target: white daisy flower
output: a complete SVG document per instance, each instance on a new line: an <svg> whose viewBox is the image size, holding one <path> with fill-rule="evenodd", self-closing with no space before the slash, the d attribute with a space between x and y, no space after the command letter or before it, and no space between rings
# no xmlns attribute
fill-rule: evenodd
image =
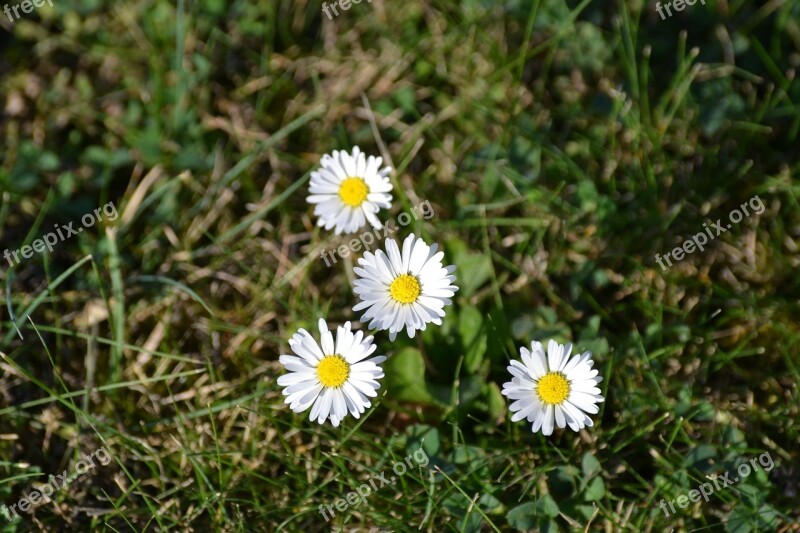
<svg viewBox="0 0 800 533"><path fill-rule="evenodd" d="M316 204L314 213L318 218L317 225L329 230L335 226L335 234L354 233L368 221L374 228L380 228L381 224L376 215L380 208L390 208L392 197L390 193L392 186L388 176L392 169L388 166L381 168L383 158L371 156L366 157L356 145L351 154L342 151L334 150L332 155L325 154L321 159L321 168L311 173L308 203Z"/></svg>
<svg viewBox="0 0 800 533"><path fill-rule="evenodd" d="M284 388L285 401L294 412L300 413L311 407L310 420L323 424L328 417L336 428L348 412L357 419L371 404L369 397L376 397L380 385L377 380L383 378L384 374L379 364L386 360L385 355L365 359L377 349L372 336L364 338L361 331L352 333L350 321L338 327L335 343L324 319L320 318L318 325L321 337L321 347L306 330L300 329L288 342L296 356L282 354L279 359L289 373L279 377L277 383Z"/></svg>
<svg viewBox="0 0 800 533"><path fill-rule="evenodd" d="M437 243L430 246L414 235L410 235L403 241L402 254L396 241L390 239L386 241L386 253L379 249L374 255L368 251L358 260L360 267L353 268L358 277L354 283L354 291L362 300L354 307L354 311L366 310L360 321L371 320L369 327L381 330L389 329L390 340L394 341L398 332L406 328L408 335L413 338L416 330L425 330L428 322L440 325L445 314L443 307L452 303L450 299L459 288L451 284L457 279L452 273L456 266L442 267L443 252L437 252Z"/></svg>
<svg viewBox="0 0 800 533"><path fill-rule="evenodd" d="M512 381L504 384L502 394L515 401L510 406L510 411L515 413L510 420L517 421L525 418L532 423L532 430L535 434L541 428L543 435L552 435L554 424L563 429L567 425L576 432L587 426L593 426L593 422L586 413L595 414L600 410L596 404L605 401L597 385L603 378L598 375L598 370L592 368L591 352L575 355L570 360L571 344L564 346L550 339L546 357L541 343L533 341L529 352L524 346L520 349L522 363L513 359L507 369L512 375Z"/></svg>

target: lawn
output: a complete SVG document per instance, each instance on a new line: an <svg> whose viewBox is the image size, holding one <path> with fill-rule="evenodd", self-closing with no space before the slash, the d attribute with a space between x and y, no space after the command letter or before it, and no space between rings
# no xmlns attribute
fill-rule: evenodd
<svg viewBox="0 0 800 533"><path fill-rule="evenodd" d="M0 17L0 320L0 531L424 531L429 532L530 531L800 531L800 326L800 2L585 0L360 1L126 0L121 2L14 0ZM296 334L303 328L331 355L320 336L319 319L334 331L346 323L373 340L379 387L360 415L314 421L321 408L293 409L284 402ZM455 296L439 295L443 317L412 336L363 315L364 264L411 235L439 248L442 267L453 266ZM551 340L592 356L601 402L578 428L515 417L509 366ZM307 199L335 150L356 148L381 159L392 198L375 215L383 227L337 232ZM529 387L529 399L551 407L582 386L564 369ZM313 371L328 392L361 375L342 355ZM431 284L412 274L386 292L404 307L429 299ZM359 176L331 197L338 202L368 203Z"/></svg>

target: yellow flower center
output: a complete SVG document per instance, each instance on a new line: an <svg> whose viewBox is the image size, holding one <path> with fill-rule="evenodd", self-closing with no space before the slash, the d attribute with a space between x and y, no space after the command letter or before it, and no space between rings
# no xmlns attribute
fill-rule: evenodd
<svg viewBox="0 0 800 533"><path fill-rule="evenodd" d="M542 402L549 404L557 405L562 403L568 398L570 391L570 384L564 375L559 372L550 372L541 378L538 383L537 392Z"/></svg>
<svg viewBox="0 0 800 533"><path fill-rule="evenodd" d="M357 207L361 205L367 197L369 192L369 189L364 180L360 178L353 177L349 177L341 183L338 193L342 201L347 205L353 207Z"/></svg>
<svg viewBox="0 0 800 533"><path fill-rule="evenodd" d="M337 388L342 386L348 378L350 373L350 364L340 355L336 354L326 356L318 363L316 371L320 381L323 386Z"/></svg>
<svg viewBox="0 0 800 533"><path fill-rule="evenodd" d="M420 284L416 277L408 274L402 274L395 279L390 286L390 294L393 299L403 304L409 304L416 301L421 291Z"/></svg>

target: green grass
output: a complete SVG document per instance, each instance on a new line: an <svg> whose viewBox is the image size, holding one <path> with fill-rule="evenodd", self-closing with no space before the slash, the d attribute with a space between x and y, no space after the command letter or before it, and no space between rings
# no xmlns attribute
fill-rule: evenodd
<svg viewBox="0 0 800 533"><path fill-rule="evenodd" d="M329 22L316 2L297 1L97 2L60 2L1 25L0 250L15 250L113 201L119 214L13 267L0 267L0 504L9 505L104 445L112 457L53 495L53 501L0 525L3 531L217 531L314 531L365 528L405 531L794 531L798 523L798 381L800 226L800 138L800 2L699 2L664 21L643 2L484 1L362 2ZM324 153L357 145L392 162L395 205L384 221L427 199L436 213L397 231L400 238L412 231L442 246L461 287L443 323L412 339L377 333L378 353L390 355L378 400L359 421L348 417L338 429L311 423L282 403L279 359L296 329L356 320L352 255L327 268L319 255L350 240L320 229L306 200L309 175ZM593 352L605 399L591 429L532 435L529 423L512 423L500 389L520 346L553 338ZM664 272L654 260L757 194L765 207ZM658 502L686 495L716 475L768 452L775 464L666 517ZM319 512L422 448L429 459L326 523Z"/></svg>

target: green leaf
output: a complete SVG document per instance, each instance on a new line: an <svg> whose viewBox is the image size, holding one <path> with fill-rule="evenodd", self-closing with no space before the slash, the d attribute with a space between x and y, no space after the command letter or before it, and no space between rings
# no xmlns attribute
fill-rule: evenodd
<svg viewBox="0 0 800 533"><path fill-rule="evenodd" d="M748 533L752 530L750 513L744 506L740 505L733 509L725 523L725 530L730 533Z"/></svg>
<svg viewBox="0 0 800 533"><path fill-rule="evenodd" d="M496 421L501 419L504 415L507 409L505 400L497 383L491 382L487 386L488 408L489 415Z"/></svg>
<svg viewBox="0 0 800 533"><path fill-rule="evenodd" d="M477 372L483 360L487 345L487 337L484 322L483 314L476 308L472 306L465 306L459 314L459 333L465 352L465 358L464 365L467 373L473 374Z"/></svg>
<svg viewBox="0 0 800 533"><path fill-rule="evenodd" d="M704 400L699 402L695 416L695 420L702 421L711 421L715 418L716 414L716 408L709 402Z"/></svg>
<svg viewBox="0 0 800 533"><path fill-rule="evenodd" d="M406 113L414 114L416 108L416 102L415 91L410 87L403 87L396 91L393 96L399 107Z"/></svg>
<svg viewBox="0 0 800 533"><path fill-rule="evenodd" d="M603 478L598 476L594 478L589 482L585 491L584 492L584 499L587 501L598 501L605 496L605 488Z"/></svg>
<svg viewBox="0 0 800 533"><path fill-rule="evenodd" d="M510 510L506 515L506 519L509 525L519 531L529 531L535 528L537 524L537 504L533 502L526 502Z"/></svg>
<svg viewBox="0 0 800 533"><path fill-rule="evenodd" d="M467 298L473 294L490 278L492 271L492 266L490 257L480 253L470 252L466 243L459 239L449 239L447 243L450 259L457 267L455 273L457 277L457 284L460 288L458 295L462 297Z"/></svg>
<svg viewBox="0 0 800 533"><path fill-rule="evenodd" d="M747 441L744 432L733 426L727 426L723 432L722 443L726 450L732 447L739 449L746 448Z"/></svg>
<svg viewBox="0 0 800 533"><path fill-rule="evenodd" d="M717 452L715 447L706 444L702 444L689 451L685 457L684 461L685 467L693 467L701 469L701 467L709 464L708 459L717 457Z"/></svg>
<svg viewBox="0 0 800 533"><path fill-rule="evenodd" d="M475 375L468 375L461 379L460 386L458 390L459 394L459 404L464 405L474 400L480 396L483 388L484 380Z"/></svg>
<svg viewBox="0 0 800 533"><path fill-rule="evenodd" d="M406 431L409 437L406 446L409 452L413 452L422 448L428 457L432 457L438 454L440 450L440 437L437 429L433 427L425 425L414 425L408 427Z"/></svg>
<svg viewBox="0 0 800 533"><path fill-rule="evenodd" d="M540 520L538 525L540 533L560 533L560 529L555 521L551 519L545 520Z"/></svg>
<svg viewBox="0 0 800 533"><path fill-rule="evenodd" d="M426 386L425 377L425 366L423 356L416 348L407 347L402 349L386 361L383 366L385 371L387 388L391 398L399 401L422 402L428 402L431 398Z"/></svg>
<svg viewBox="0 0 800 533"><path fill-rule="evenodd" d="M747 505L737 505L730 514L725 524L725 529L730 533L747 533L751 531L774 531L779 524L777 511L771 506L767 504L763 504L754 511L755 507L751 507Z"/></svg>
<svg viewBox="0 0 800 533"><path fill-rule="evenodd" d="M485 453L483 449L473 446L457 445L454 449L452 455L452 462L458 465L466 465L468 470L471 471L478 469L485 465Z"/></svg>
<svg viewBox="0 0 800 533"><path fill-rule="evenodd" d="M538 512L543 514L549 517L554 518L558 516L560 512L559 506L555 501L549 494L545 494L538 500L536 506Z"/></svg>
<svg viewBox="0 0 800 533"><path fill-rule="evenodd" d="M739 499L747 505L755 509L760 504L760 489L749 484L742 483L736 486L739 493Z"/></svg>
<svg viewBox="0 0 800 533"><path fill-rule="evenodd" d="M581 465L583 474L585 479L587 480L592 477L601 472L601 466L599 462L590 452L586 452L583 456Z"/></svg>
<svg viewBox="0 0 800 533"><path fill-rule="evenodd" d="M471 501L458 491L453 491L450 495L443 500L442 505L447 511L451 515L458 518L459 525L457 531L474 532L478 533L481 531L480 527L483 519L478 511L472 508L467 515L467 510L471 508Z"/></svg>
<svg viewBox="0 0 800 533"><path fill-rule="evenodd" d="M595 513L596 508L592 505L578 503L576 502L571 506L569 515L574 518L579 519L587 523Z"/></svg>
<svg viewBox="0 0 800 533"><path fill-rule="evenodd" d="M580 472L574 465L559 466L548 474L548 486L550 492L560 497L566 498L575 493L578 486L578 482L580 478Z"/></svg>
<svg viewBox="0 0 800 533"><path fill-rule="evenodd" d="M487 492L482 494L478 501L478 505L483 509L489 513L493 514L503 507L501 502L495 497Z"/></svg>

